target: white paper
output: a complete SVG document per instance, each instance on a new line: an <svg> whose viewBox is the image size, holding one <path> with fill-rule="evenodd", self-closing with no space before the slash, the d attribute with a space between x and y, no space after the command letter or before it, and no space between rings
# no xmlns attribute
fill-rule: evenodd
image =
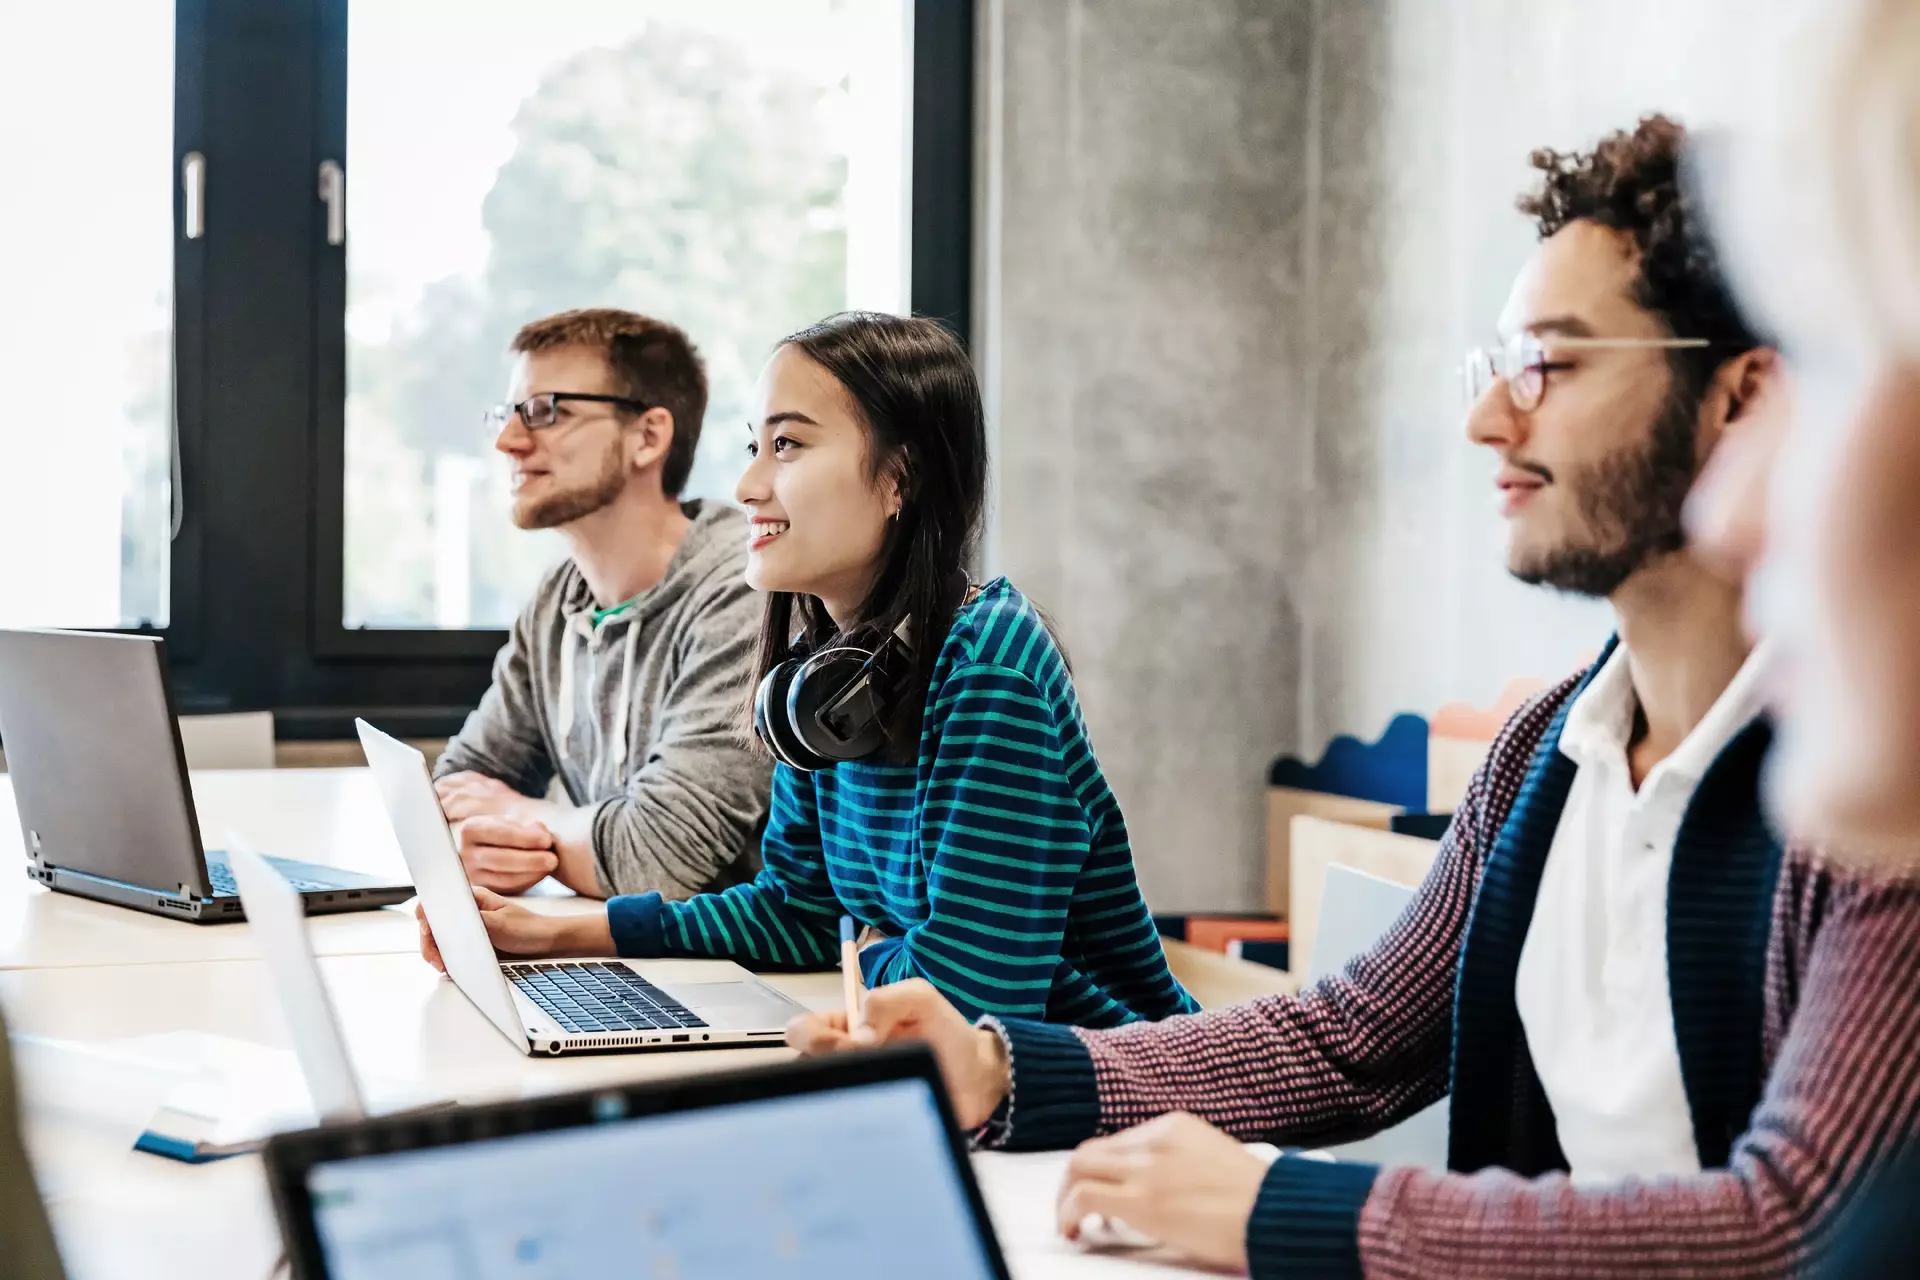
<svg viewBox="0 0 1920 1280"><path fill-rule="evenodd" d="M23 1131L43 1200L52 1202L72 1194L106 1162L125 1157L166 1096L187 1084L192 1072L178 1064L134 1053L118 1045L103 1046L18 1034L9 1037L23 1104Z"/></svg>
<svg viewBox="0 0 1920 1280"><path fill-rule="evenodd" d="M1072 1280L1080 1276L1113 1278L1116 1260L1125 1259L1129 1275L1193 1275L1193 1268L1182 1264L1177 1253L1166 1249L1090 1249L1066 1240L1058 1232L1056 1204L1070 1152L1013 1153L981 1152L973 1156L974 1168L998 1238L1015 1277L1044 1276L1049 1280ZM1266 1160L1276 1158L1278 1150L1265 1144L1250 1144L1248 1150Z"/></svg>

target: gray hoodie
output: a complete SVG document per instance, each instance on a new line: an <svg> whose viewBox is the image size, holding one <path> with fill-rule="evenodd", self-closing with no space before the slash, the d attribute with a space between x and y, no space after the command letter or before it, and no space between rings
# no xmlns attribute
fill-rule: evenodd
<svg viewBox="0 0 1920 1280"><path fill-rule="evenodd" d="M745 516L722 503L688 502L682 507L693 521L662 582L626 605L596 616L596 602L575 563L568 559L545 576L495 661L492 685L436 766L436 775L471 770L499 779L528 795L543 795L556 773L573 804L598 806L592 830L597 877L604 894L656 891L677 900L751 878L759 866L758 844L768 805L772 763L742 733L742 716L764 602L744 582Z"/></svg>

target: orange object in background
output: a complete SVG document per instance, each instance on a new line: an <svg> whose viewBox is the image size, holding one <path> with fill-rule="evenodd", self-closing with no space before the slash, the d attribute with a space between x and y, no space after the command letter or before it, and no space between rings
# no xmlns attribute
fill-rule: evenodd
<svg viewBox="0 0 1920 1280"><path fill-rule="evenodd" d="M1236 940L1285 942L1289 940L1290 930L1287 922L1270 917L1248 916L1188 916L1186 923L1186 941L1193 946L1221 954L1227 954L1229 942Z"/></svg>

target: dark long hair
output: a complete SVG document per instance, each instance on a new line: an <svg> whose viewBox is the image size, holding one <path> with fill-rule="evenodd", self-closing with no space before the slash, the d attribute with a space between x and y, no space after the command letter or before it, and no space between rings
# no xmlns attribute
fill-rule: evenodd
<svg viewBox="0 0 1920 1280"><path fill-rule="evenodd" d="M904 762L917 755L924 703L938 655L967 588L966 572L982 522L987 464L986 437L980 389L968 356L953 334L934 319L845 311L787 337L781 345L796 347L840 382L853 401L868 435L870 480L890 475L899 485L902 507L890 522L881 548L882 567L855 618L841 632L817 597L785 592L768 593L754 682L792 655L795 639L811 652L840 642L876 646L906 618L911 661L892 666L899 676L884 726L888 756Z"/></svg>

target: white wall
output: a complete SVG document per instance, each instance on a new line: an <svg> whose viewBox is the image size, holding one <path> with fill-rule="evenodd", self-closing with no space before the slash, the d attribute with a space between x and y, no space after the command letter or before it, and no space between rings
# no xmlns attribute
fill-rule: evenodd
<svg viewBox="0 0 1920 1280"><path fill-rule="evenodd" d="M1395 711L1492 696L1511 675L1560 675L1606 638L1606 609L1515 585L1503 573L1503 531L1491 504L1493 464L1463 440L1456 368L1461 350L1486 339L1533 237L1513 205L1534 146L1577 147L1656 108L1698 125L1724 119L1766 87L1758 55L1784 23L1790 0L1012 0L982 3L978 341L994 420L997 498L987 555L1054 614L1070 645L1096 748L1128 815L1149 900L1159 909L1254 907L1262 896L1264 767L1279 750L1317 750L1335 732L1374 736Z"/></svg>

